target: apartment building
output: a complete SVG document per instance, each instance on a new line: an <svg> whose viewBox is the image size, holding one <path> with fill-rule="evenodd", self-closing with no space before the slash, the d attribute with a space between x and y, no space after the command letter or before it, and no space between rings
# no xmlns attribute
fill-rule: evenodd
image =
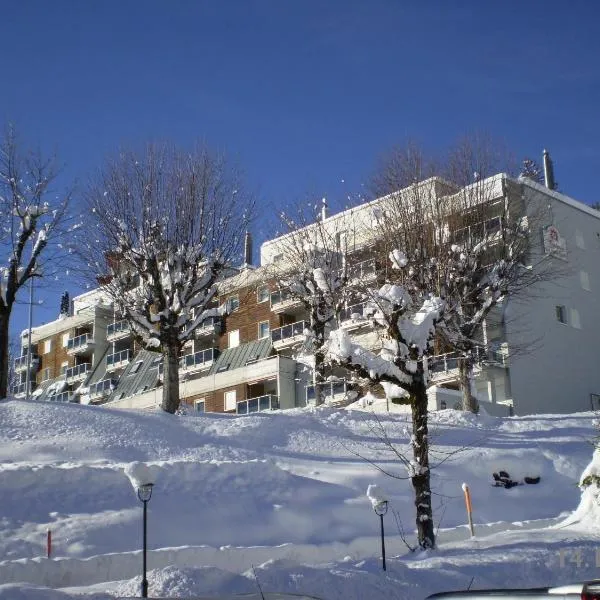
<svg viewBox="0 0 600 600"><path fill-rule="evenodd" d="M600 333L600 214L586 205L528 179L513 179L501 174L486 180L490 210L478 221L467 224L459 235L475 235L477 231L497 231L502 225L493 208L510 202L530 223L531 254L547 254L564 266L556 280L544 281L535 292L497 308L485 322L477 355L476 386L480 404L492 414L565 413L600 408L600 370L595 345ZM186 346L180 362L180 396L194 410L243 414L266 410L306 406L315 400L311 369L298 354L307 315L301 303L277 289L269 267L282 260L282 237L261 244L259 266L251 266L251 259L220 284L215 306L224 306L223 316L211 317L202 323ZM31 397L52 401L70 401L126 408L150 408L160 405L162 366L161 355L136 346L127 323L117 315L100 288L73 299L71 313L31 331L31 358L27 331L23 333L22 355L14 361L19 380L12 393L25 398L29 381ZM322 221L346 246L351 278L376 281L382 260L371 252L379 231L373 225L373 215L386 207L385 197L334 216L322 215ZM459 401L457 355L442 353L429 361L432 378L430 409L451 408ZM362 343L375 347L377 340L363 303L359 300L343 308L335 325L345 328ZM340 403L357 395L339 369L325 387L325 396ZM436 178L420 183L442 197L465 193ZM345 231L339 224L353 222L352 230ZM545 213L543 224L533 217Z"/></svg>

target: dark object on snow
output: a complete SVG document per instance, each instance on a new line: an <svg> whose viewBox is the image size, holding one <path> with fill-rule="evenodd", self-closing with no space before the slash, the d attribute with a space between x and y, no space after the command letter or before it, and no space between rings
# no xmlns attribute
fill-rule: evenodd
<svg viewBox="0 0 600 600"><path fill-rule="evenodd" d="M503 487L509 489L518 485L523 485L523 483L532 484L537 484L540 480L540 476L534 477L525 477L523 481L516 481L511 479L509 474L505 471L500 471L497 473L493 473L494 485L496 487Z"/></svg>

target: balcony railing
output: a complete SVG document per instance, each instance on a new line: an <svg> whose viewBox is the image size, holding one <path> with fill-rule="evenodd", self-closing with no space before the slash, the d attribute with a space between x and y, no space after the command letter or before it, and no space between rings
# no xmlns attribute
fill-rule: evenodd
<svg viewBox="0 0 600 600"><path fill-rule="evenodd" d="M279 401L277 396L273 395L264 395L259 397L244 400L237 403L237 414L247 414L269 410L275 410L279 409Z"/></svg>
<svg viewBox="0 0 600 600"><path fill-rule="evenodd" d="M76 380L83 379L91 369L91 363L83 363L67 369L65 374L67 381L72 380Z"/></svg>
<svg viewBox="0 0 600 600"><path fill-rule="evenodd" d="M278 290L271 293L271 309L276 313L284 311L289 308L301 305L301 301L297 298L292 295L289 291L285 290Z"/></svg>
<svg viewBox="0 0 600 600"><path fill-rule="evenodd" d="M345 307L340 314L339 320L342 327L347 328L357 327L364 324L366 321L366 313L367 303L363 302Z"/></svg>
<svg viewBox="0 0 600 600"><path fill-rule="evenodd" d="M67 352L72 354L85 351L95 342L91 333L86 333L73 338L68 340L67 348Z"/></svg>
<svg viewBox="0 0 600 600"><path fill-rule="evenodd" d="M90 386L89 394L92 399L94 398L103 397L111 393L114 388L116 384L115 380L111 379L105 379L94 384Z"/></svg>
<svg viewBox="0 0 600 600"><path fill-rule="evenodd" d="M70 392L66 391L51 396L50 395L48 399L49 401L58 402L69 402L73 400L73 394Z"/></svg>
<svg viewBox="0 0 600 600"><path fill-rule="evenodd" d="M219 333L221 329L221 317L213 316L206 319L195 329L194 334L196 338L209 335L216 333Z"/></svg>
<svg viewBox="0 0 600 600"><path fill-rule="evenodd" d="M14 366L15 372L20 372L26 370L28 363L29 355L26 354L19 357L14 360ZM39 365L39 356L32 354L30 359L31 361L31 369L36 369Z"/></svg>
<svg viewBox="0 0 600 600"><path fill-rule="evenodd" d="M347 266L347 278L351 281L368 281L373 279L376 274L376 263L375 259L368 259L355 264L351 264Z"/></svg>
<svg viewBox="0 0 600 600"><path fill-rule="evenodd" d="M125 337L129 334L131 330L129 322L126 320L121 320L116 322L109 324L107 328L107 341L111 341L120 338Z"/></svg>
<svg viewBox="0 0 600 600"><path fill-rule="evenodd" d="M198 370L210 367L219 354L219 350L215 348L210 348L182 357L180 361L180 369L187 372Z"/></svg>
<svg viewBox="0 0 600 600"><path fill-rule="evenodd" d="M11 393L16 397L25 396L27 392L27 382L15 385L10 388ZM29 386L30 394L35 388L35 382L29 382Z"/></svg>
<svg viewBox="0 0 600 600"><path fill-rule="evenodd" d="M462 354L458 352L452 352L447 354L437 355L429 358L428 363L429 372L433 378L442 374L457 374ZM508 366L508 357L506 353L501 352L483 347L477 347L473 350L474 364L480 366L485 364L506 367Z"/></svg>
<svg viewBox="0 0 600 600"><path fill-rule="evenodd" d="M288 325L271 330L271 339L274 346L279 347L294 343L302 339L306 323L305 321L299 321Z"/></svg>
<svg viewBox="0 0 600 600"><path fill-rule="evenodd" d="M131 349L126 349L119 352L107 355L106 360L106 366L107 370L114 370L126 366L130 362L131 358Z"/></svg>
<svg viewBox="0 0 600 600"><path fill-rule="evenodd" d="M340 401L346 398L346 394L350 389L346 381L338 381L336 382L326 382L321 385L321 393L323 401L334 401L338 400ZM315 388L312 384L306 387L306 396L307 404L314 404L316 399Z"/></svg>

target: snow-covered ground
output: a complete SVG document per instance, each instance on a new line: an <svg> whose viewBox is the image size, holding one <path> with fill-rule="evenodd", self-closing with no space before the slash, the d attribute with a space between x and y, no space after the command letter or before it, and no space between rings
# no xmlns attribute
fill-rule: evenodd
<svg viewBox="0 0 600 600"><path fill-rule="evenodd" d="M136 471L135 462L147 463L156 480L148 507L149 595L167 597L258 592L257 578L262 591L306 594L329 600L361 598L422 598L435 591L462 588L552 585L600 576L600 520L596 514L598 489L582 497L577 482L592 457L596 432L593 413L504 418L471 415L449 410L430 414L433 471L434 515L438 529L437 549L426 553L408 551L400 532L414 545L414 510L411 486L397 458L380 442L384 432L399 449L409 452L409 416L342 409L295 410L241 417L219 415L179 416L50 403L7 401L0 403L0 597L55 600L89 594L98 599L140 594L142 508L126 472ZM373 483L390 498L390 510L385 518L388 571L381 571L379 522L365 491ZM540 483L504 489L492 486L492 472L507 471L513 479L540 476ZM471 491L475 538L468 531L462 483L467 483ZM53 556L46 559L46 530L53 531ZM399 477L383 475L374 465Z"/></svg>

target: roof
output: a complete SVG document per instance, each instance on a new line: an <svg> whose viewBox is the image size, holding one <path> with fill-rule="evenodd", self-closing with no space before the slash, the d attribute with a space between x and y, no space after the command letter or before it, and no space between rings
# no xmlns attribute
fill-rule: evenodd
<svg viewBox="0 0 600 600"><path fill-rule="evenodd" d="M209 375L242 367L249 363L266 358L271 354L272 346L270 338L265 338L260 340L250 342L237 347L224 350L217 358L208 372Z"/></svg>

